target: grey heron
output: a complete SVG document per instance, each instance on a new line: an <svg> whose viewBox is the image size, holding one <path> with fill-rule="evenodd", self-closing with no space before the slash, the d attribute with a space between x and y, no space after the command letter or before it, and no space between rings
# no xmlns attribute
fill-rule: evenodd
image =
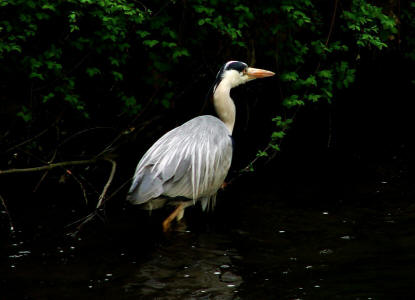
<svg viewBox="0 0 415 300"><path fill-rule="evenodd" d="M166 133L157 141L153 144L140 160L134 174L133 181L128 193L127 200L134 204L141 204L146 209L156 209L162 207L168 202L176 206L175 210L163 221L163 230L167 231L174 219L180 220L183 216L185 208L200 201L203 209L214 206L217 192L224 182L231 164L233 149L232 132L234 127L236 111L234 103L230 96L230 90L235 87L257 78L273 76L274 72L250 67L245 63L237 61L229 61L222 66L217 75L213 88L213 104L218 117L207 115L198 116ZM175 201L177 197L185 198L187 201Z"/></svg>

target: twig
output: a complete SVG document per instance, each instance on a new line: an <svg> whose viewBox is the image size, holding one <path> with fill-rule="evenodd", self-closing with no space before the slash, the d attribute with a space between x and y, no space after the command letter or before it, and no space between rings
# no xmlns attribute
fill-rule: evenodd
<svg viewBox="0 0 415 300"><path fill-rule="evenodd" d="M68 174L72 176L72 177L79 185L82 191L84 199L85 199L85 203L88 204L88 200L86 190L81 181L81 180L78 179L77 176L76 176L71 172L69 172L67 171Z"/></svg>
<svg viewBox="0 0 415 300"><path fill-rule="evenodd" d="M75 224L79 223L79 224L76 228L77 230L71 235L76 235L81 230L84 225L93 219L97 216L99 216L100 208L103 205L106 193L114 177L114 176L116 169L116 162L110 159L105 159L110 162L111 162L112 165L111 172L107 181L100 196L95 210L89 214L85 217L78 220L66 226L69 227ZM109 197L111 198L114 194L114 193ZM118 188L116 192L119 190ZM108 197L107 200L109 199Z"/></svg>
<svg viewBox="0 0 415 300"><path fill-rule="evenodd" d="M35 193L39 187L40 185L46 177L48 175L49 171L50 170L46 170L43 175L42 175L40 179L33 190L33 193ZM56 157L57 153L57 149L56 148L52 156L53 157L49 160L48 164L52 163Z"/></svg>
<svg viewBox="0 0 415 300"><path fill-rule="evenodd" d="M47 132L59 122L62 117L63 113L63 110L56 118L54 122L47 128L46 128L34 136L18 144L11 147L5 151L3 152L6 153L7 153L28 143L38 138L43 135Z"/></svg>
<svg viewBox="0 0 415 300"><path fill-rule="evenodd" d="M95 163L99 160L95 158L94 159L78 161L69 161L51 164L43 166L31 168L15 169L4 170L0 170L0 175L5 174L19 173L32 172L47 170L42 176L40 180L36 186L33 192L35 192L40 184L46 176L50 169L56 168L60 167L64 169L65 166L71 166L76 165L91 164ZM86 190L81 182L70 170L66 170L67 174L71 175L80 186L86 203L88 203L88 199L87 197Z"/></svg>
<svg viewBox="0 0 415 300"><path fill-rule="evenodd" d="M327 46L331 36L334 26L336 15L338 4L338 0L335 0L335 4L334 9L332 16L329 30L325 44L325 46Z"/></svg>
<svg viewBox="0 0 415 300"><path fill-rule="evenodd" d="M107 199L107 201L114 197L117 194L131 181L133 177L131 177L115 190Z"/></svg>
<svg viewBox="0 0 415 300"><path fill-rule="evenodd" d="M111 162L112 166L110 175L106 183L100 196L96 207L97 209L100 208L103 203L106 193L114 177L114 176L116 169L116 162L110 159L105 159L110 162Z"/></svg>
<svg viewBox="0 0 415 300"><path fill-rule="evenodd" d="M0 194L0 199L1 203L3 206L8 217L10 227L10 231L14 231L14 227L12 222L10 214L5 201L3 197Z"/></svg>
<svg viewBox="0 0 415 300"><path fill-rule="evenodd" d="M11 147L4 152L5 153L7 153L17 148L34 140L46 133L46 132L50 130L50 127L43 130L39 133L32 137L18 144Z"/></svg>
<svg viewBox="0 0 415 300"><path fill-rule="evenodd" d="M34 172L53 169L54 168L68 166L74 165L78 165L91 164L96 163L97 159L92 159L88 160L68 161L63 162L46 165L38 167L26 168L16 169L0 170L0 175L6 174L19 173Z"/></svg>
<svg viewBox="0 0 415 300"><path fill-rule="evenodd" d="M79 180L79 181L84 183L85 184L90 188L92 192L98 196L99 196L99 193L94 185L85 178L82 174L78 174L75 176L74 172L71 171L70 174L75 180Z"/></svg>
<svg viewBox="0 0 415 300"><path fill-rule="evenodd" d="M58 144L57 148L61 148L60 147L68 142L74 138L85 133L93 130L104 129L113 129L113 127L92 127L94 128L90 128L84 129L75 133L64 140Z"/></svg>
<svg viewBox="0 0 415 300"><path fill-rule="evenodd" d="M75 236L76 236L84 225L91 220L98 214L98 210L97 209L95 210L86 216L69 224L66 226L67 228L72 226L78 223L81 223L76 227L76 231L69 234Z"/></svg>
<svg viewBox="0 0 415 300"><path fill-rule="evenodd" d="M133 126L139 115L138 115L131 121L129 126L125 129L121 131L120 132L102 151L98 153L95 157L99 157L111 149L111 148L119 139L125 135L125 132L129 131L129 133L133 132L134 131L137 133L145 129L148 125L157 120L161 118L161 115L156 116L153 118L141 123L139 128L137 129Z"/></svg>
<svg viewBox="0 0 415 300"><path fill-rule="evenodd" d="M154 18L165 9L166 9L168 5L169 5L171 1L166 1L164 5L162 5L162 7L157 11L153 14L151 16L150 20L152 20Z"/></svg>
<svg viewBox="0 0 415 300"><path fill-rule="evenodd" d="M230 185L231 184L237 179L244 174L246 174L257 161L258 160L263 157L259 156L257 156L249 162L245 167L236 172L236 175L227 182L226 183L225 187ZM269 157L266 163L268 163L277 155L278 151L274 151L274 152L271 157ZM291 119L295 119L299 109L299 107L298 106L292 115ZM262 151L263 152L268 152L269 149L270 151L271 145L272 144L268 144ZM285 133L289 128L290 127L286 127L281 130ZM281 146L282 140L281 139L277 146Z"/></svg>
<svg viewBox="0 0 415 300"><path fill-rule="evenodd" d="M49 170L46 170L42 175L40 179L34 188L32 192L35 193L36 193L41 184L46 177L49 172Z"/></svg>

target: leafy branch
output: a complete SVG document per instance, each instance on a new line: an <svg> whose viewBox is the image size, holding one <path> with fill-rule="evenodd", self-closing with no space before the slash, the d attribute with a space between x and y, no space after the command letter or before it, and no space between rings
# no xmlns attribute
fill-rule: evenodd
<svg viewBox="0 0 415 300"><path fill-rule="evenodd" d="M338 12L339 0L335 1L328 32L325 38L321 38L321 30L317 10L311 1L295 1L290 5L282 6L280 11L270 7L263 12L268 15L276 14L287 19L284 25L278 23L271 28L279 45L275 53L277 60L285 46L290 49L291 55L289 60L282 62L284 71L279 76L283 88L288 96L282 97L282 107L289 111L283 114L291 117L284 118L280 114L273 119L278 130L271 134L270 141L266 147L258 151L255 158L250 161L247 166L240 170L237 176L247 172L254 172L254 165L262 158L272 159L279 151L283 139L294 120L297 112L300 108L310 103L315 103L325 100L330 104L337 90L347 88L354 82L356 70L350 66L350 54L353 45L340 40L331 41L335 27ZM357 0L352 2L351 10L344 10L341 16L346 22L346 26L340 25L336 30L342 29L344 31L354 33L359 30L360 35L356 35L356 44L362 47L376 46L380 50L387 46L386 39L396 32L396 23L394 19L382 13L381 8L373 6L365 1ZM310 39L296 39L295 34L282 45L278 33L285 32L290 30L303 34L307 32ZM310 72L308 61L317 61L314 71ZM314 24L306 28L304 24ZM320 39L312 39L317 35Z"/></svg>

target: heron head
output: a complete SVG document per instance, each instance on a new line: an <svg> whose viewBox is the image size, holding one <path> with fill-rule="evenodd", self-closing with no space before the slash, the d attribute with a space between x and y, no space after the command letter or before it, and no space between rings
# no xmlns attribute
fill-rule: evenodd
<svg viewBox="0 0 415 300"><path fill-rule="evenodd" d="M220 83L224 81L232 88L258 78L269 77L275 75L275 73L270 71L249 67L246 63L238 61L229 61L222 66L217 75L214 87L214 91Z"/></svg>

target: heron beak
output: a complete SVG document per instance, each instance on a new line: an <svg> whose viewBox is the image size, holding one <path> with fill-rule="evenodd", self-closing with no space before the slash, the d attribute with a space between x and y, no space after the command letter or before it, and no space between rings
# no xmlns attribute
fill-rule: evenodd
<svg viewBox="0 0 415 300"><path fill-rule="evenodd" d="M261 69L254 68L248 67L246 71L246 73L248 76L248 78L252 80L257 78L261 78L273 76L276 74L273 72Z"/></svg>

